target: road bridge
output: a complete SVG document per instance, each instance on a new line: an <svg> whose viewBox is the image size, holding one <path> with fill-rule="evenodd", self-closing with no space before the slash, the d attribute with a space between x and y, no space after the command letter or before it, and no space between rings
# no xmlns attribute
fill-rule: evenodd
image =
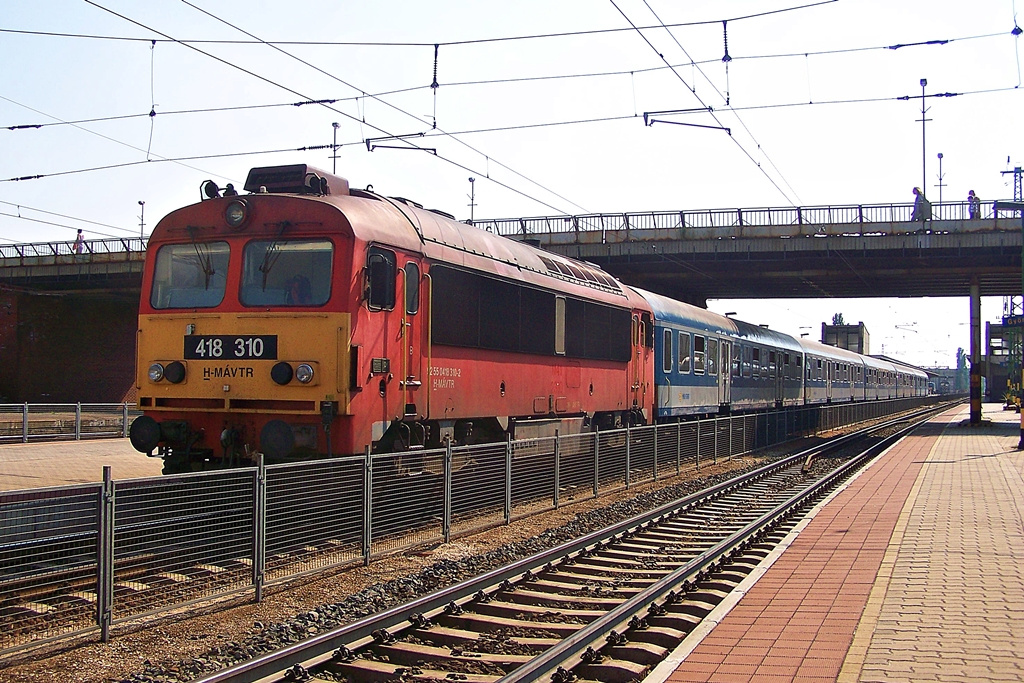
<svg viewBox="0 0 1024 683"><path fill-rule="evenodd" d="M970 218L966 202L934 204L932 221L911 222L912 204L900 204L737 209L537 217L474 221L479 227L571 257L595 263L629 284L702 305L710 298L791 298L969 296L973 282L982 296L1021 294L1021 220L1011 212L996 213L988 204L977 218Z"/></svg>

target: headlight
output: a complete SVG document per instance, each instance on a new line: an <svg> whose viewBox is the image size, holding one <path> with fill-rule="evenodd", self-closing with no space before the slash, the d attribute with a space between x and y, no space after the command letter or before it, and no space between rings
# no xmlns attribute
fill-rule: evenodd
<svg viewBox="0 0 1024 683"><path fill-rule="evenodd" d="M175 361L168 364L164 372L166 379L173 384L179 384L185 379L186 371L184 364L178 361Z"/></svg>
<svg viewBox="0 0 1024 683"><path fill-rule="evenodd" d="M282 361L274 365L271 371L271 377L274 382L280 385L287 385L291 380L293 376L293 371L290 364Z"/></svg>
<svg viewBox="0 0 1024 683"><path fill-rule="evenodd" d="M308 384L313 380L314 375L314 371L311 365L305 363L298 365L295 371L295 378L299 383Z"/></svg>
<svg viewBox="0 0 1024 683"><path fill-rule="evenodd" d="M164 376L164 367L159 363L154 363L149 367L148 374L149 379L153 382L158 382L162 380Z"/></svg>
<svg viewBox="0 0 1024 683"><path fill-rule="evenodd" d="M245 202L241 200L235 200L228 204L225 210L224 216L226 222L230 228L239 228L245 221L247 217L247 207Z"/></svg>

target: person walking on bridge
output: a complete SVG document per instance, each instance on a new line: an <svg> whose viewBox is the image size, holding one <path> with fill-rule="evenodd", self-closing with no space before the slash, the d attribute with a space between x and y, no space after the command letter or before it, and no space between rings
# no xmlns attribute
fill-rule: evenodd
<svg viewBox="0 0 1024 683"><path fill-rule="evenodd" d="M919 187L914 187L913 192L915 199L911 221L926 221L931 220L931 204L924 195L923 191Z"/></svg>

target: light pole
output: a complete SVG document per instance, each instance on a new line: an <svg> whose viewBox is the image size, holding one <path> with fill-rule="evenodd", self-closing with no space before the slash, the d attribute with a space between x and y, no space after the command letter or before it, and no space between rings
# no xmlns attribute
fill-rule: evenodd
<svg viewBox="0 0 1024 683"><path fill-rule="evenodd" d="M920 81L922 92L921 96L922 102L922 120L922 180L921 191L926 192L926 154L925 131L926 118L925 93L925 88L927 84L927 79L923 78Z"/></svg>
<svg viewBox="0 0 1024 683"><path fill-rule="evenodd" d="M943 155L940 151L937 155L939 166L938 182L939 196L939 203L942 204L942 193L944 185L943 180L942 163Z"/></svg>
<svg viewBox="0 0 1024 683"><path fill-rule="evenodd" d="M470 203L469 206L471 210L470 224L473 224L474 220L475 194L475 177L469 177L469 181L471 185Z"/></svg>
<svg viewBox="0 0 1024 683"><path fill-rule="evenodd" d="M333 162L332 173L336 174L337 146L337 133L339 126L338 122L332 123L334 137L332 147L332 158Z"/></svg>
<svg viewBox="0 0 1024 683"><path fill-rule="evenodd" d="M144 239L144 208L145 202L141 200L137 202L140 206L140 238Z"/></svg>

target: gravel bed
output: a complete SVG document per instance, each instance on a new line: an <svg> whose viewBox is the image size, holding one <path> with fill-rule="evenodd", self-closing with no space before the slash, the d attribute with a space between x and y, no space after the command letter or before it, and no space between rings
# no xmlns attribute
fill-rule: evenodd
<svg viewBox="0 0 1024 683"><path fill-rule="evenodd" d="M69 682L122 681L133 683L167 683L191 680L405 602L555 546L695 492L764 463L766 456L740 458L703 468L698 478L637 485L626 491L578 503L418 552L406 552L377 560L368 567L352 568L270 592L259 605L250 602L227 608L223 605L191 609L191 613L173 615L156 624L115 635L109 644L91 642L67 645L60 651L34 654L33 659L14 662L0 671L0 683L57 680Z"/></svg>

